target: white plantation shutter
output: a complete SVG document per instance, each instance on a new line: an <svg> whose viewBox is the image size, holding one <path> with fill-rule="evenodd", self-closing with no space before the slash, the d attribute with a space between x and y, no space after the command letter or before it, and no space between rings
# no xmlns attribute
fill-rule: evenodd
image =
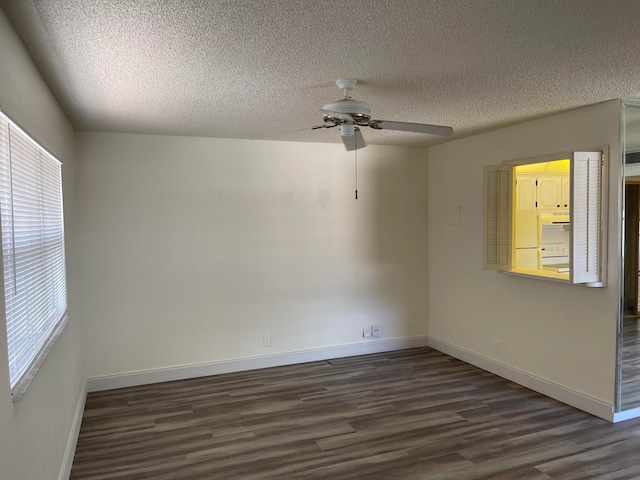
<svg viewBox="0 0 640 480"><path fill-rule="evenodd" d="M512 215L513 183L513 167L509 165L484 166L484 214L485 218L484 223L485 228L484 237L484 270L510 270L512 251Z"/></svg>
<svg viewBox="0 0 640 480"><path fill-rule="evenodd" d="M21 395L50 347L55 332L60 328L67 309L62 195L61 184L61 164L5 116L0 113L0 213L0 221L2 229L2 245L5 305L10 381L15 400Z"/></svg>
<svg viewBox="0 0 640 480"><path fill-rule="evenodd" d="M571 263L570 278L572 283L594 283L600 281L600 211L602 160L602 152L574 152L571 164L571 210L570 214L571 222Z"/></svg>

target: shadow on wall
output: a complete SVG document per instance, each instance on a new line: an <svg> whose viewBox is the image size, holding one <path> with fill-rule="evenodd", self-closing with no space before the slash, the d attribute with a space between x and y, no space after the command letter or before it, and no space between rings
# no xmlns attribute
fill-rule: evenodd
<svg viewBox="0 0 640 480"><path fill-rule="evenodd" d="M370 211L374 218L372 228L375 263L379 265L381 271L376 288L382 298L387 298L390 309L398 336L426 333L427 303L427 152L419 149L406 149L406 152L396 149L377 161L374 176L373 207Z"/></svg>
<svg viewBox="0 0 640 480"><path fill-rule="evenodd" d="M359 153L360 199L354 200L354 157L345 153L342 146L110 134L82 134L78 149L82 161L81 304L90 360L89 375L93 376L360 343L364 326L381 324L383 340L426 334L427 243L426 153L423 149L371 146ZM263 346L263 334L273 339L268 349ZM118 346L118 355L113 355L113 344Z"/></svg>

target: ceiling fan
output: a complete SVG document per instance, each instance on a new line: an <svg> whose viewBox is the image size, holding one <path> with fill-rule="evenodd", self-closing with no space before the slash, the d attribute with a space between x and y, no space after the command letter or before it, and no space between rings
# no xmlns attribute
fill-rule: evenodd
<svg viewBox="0 0 640 480"><path fill-rule="evenodd" d="M345 146L348 151L356 150L366 146L359 127L368 126L376 130L393 130L445 136L453 134L453 127L425 124L371 119L371 108L368 103L353 99L351 93L357 83L356 79L338 79L335 84L343 91L343 98L339 101L327 104L323 108L323 124L312 127L312 130L323 128L329 128L338 127L340 134Z"/></svg>

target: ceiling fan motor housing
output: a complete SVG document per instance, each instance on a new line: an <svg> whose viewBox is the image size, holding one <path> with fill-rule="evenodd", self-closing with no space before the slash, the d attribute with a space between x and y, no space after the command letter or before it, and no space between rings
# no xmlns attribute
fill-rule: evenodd
<svg viewBox="0 0 640 480"><path fill-rule="evenodd" d="M341 124L349 120L345 120L345 116L350 116L355 124L365 126L368 124L371 119L371 108L368 103L351 99L346 99L328 104L323 107L324 112L323 119L326 122L331 122L335 124ZM332 115L332 113L336 113L338 115Z"/></svg>

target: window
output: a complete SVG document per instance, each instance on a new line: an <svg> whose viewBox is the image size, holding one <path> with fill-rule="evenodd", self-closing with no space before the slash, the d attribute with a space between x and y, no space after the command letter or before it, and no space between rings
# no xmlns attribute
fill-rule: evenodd
<svg viewBox="0 0 640 480"><path fill-rule="evenodd" d="M10 382L14 401L19 400L67 321L67 309L61 171L61 164L9 119L0 112L0 215L4 288L4 304L7 334Z"/></svg>
<svg viewBox="0 0 640 480"><path fill-rule="evenodd" d="M603 153L597 151L548 156L543 159L518 161L492 166L485 166L484 268L593 286L603 286L602 245L603 216L601 204L603 185Z"/></svg>

